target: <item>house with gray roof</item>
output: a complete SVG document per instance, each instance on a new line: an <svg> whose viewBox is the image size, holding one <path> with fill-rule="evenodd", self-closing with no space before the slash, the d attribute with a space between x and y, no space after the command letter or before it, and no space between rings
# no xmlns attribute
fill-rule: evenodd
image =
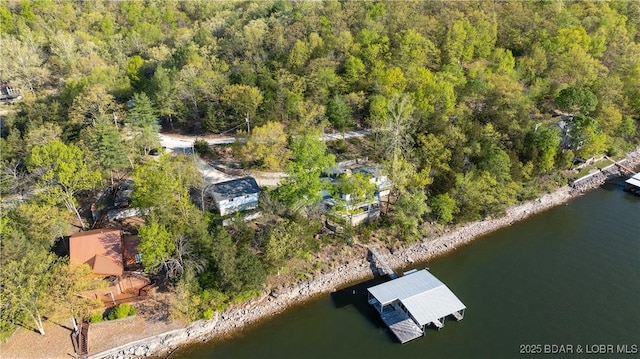
<svg viewBox="0 0 640 359"><path fill-rule="evenodd" d="M218 183L211 186L210 194L213 199L214 205L220 215L225 216L236 212L249 210L257 208L259 203L259 194L261 190L256 181L253 177L246 177Z"/></svg>

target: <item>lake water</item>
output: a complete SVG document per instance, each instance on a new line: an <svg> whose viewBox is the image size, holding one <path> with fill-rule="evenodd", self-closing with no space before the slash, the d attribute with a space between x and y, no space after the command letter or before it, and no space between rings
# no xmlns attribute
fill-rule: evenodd
<svg viewBox="0 0 640 359"><path fill-rule="evenodd" d="M414 268L429 267L431 272L448 285L467 307L464 321L447 320L442 331L428 330L425 336L403 345L399 344L366 302L366 283L323 296L245 330L235 338L188 346L174 353L170 358L385 358L513 358L517 357L554 358L638 358L640 346L640 198L622 191L620 185L609 184L570 202L482 238L446 257L409 267Z"/></svg>

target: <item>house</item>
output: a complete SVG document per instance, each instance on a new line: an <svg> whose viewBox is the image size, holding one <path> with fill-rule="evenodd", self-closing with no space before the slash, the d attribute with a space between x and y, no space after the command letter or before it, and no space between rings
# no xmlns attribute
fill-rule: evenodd
<svg viewBox="0 0 640 359"><path fill-rule="evenodd" d="M376 186L376 195L381 202L384 199L389 196L392 185L390 181L387 176L383 174L379 165L370 165L372 166L367 166L356 168L352 171L362 173L367 175L371 177L370 182Z"/></svg>
<svg viewBox="0 0 640 359"><path fill-rule="evenodd" d="M385 323L397 337L399 341L403 343L424 335L426 327L430 325L438 329L443 328L446 316L453 316L457 321L463 318L466 307L446 285L425 269L419 271L415 270L408 272L403 276L381 284L368 288L368 301L381 316Z"/></svg>
<svg viewBox="0 0 640 359"><path fill-rule="evenodd" d="M70 264L73 266L84 264L88 264L95 276L121 276L123 272L122 242L120 229L96 229L93 230L75 233L70 237L69 246Z"/></svg>
<svg viewBox="0 0 640 359"><path fill-rule="evenodd" d="M378 219L380 215L380 201L376 198L371 198L365 201L357 203L349 202L348 195L346 200L337 201L331 197L323 200L323 203L327 209L340 216L344 220L349 222L352 226L356 226L360 224L369 222ZM343 195L341 198L345 198Z"/></svg>
<svg viewBox="0 0 640 359"><path fill-rule="evenodd" d="M333 167L324 173L321 178L328 186L322 190L322 201L326 209L330 211L332 214L337 215L354 226L377 219L380 215L380 204L382 200L388 197L391 187L391 183L386 176L381 173L379 166L373 165L350 169L340 166ZM335 194L330 188L337 185L341 179L348 178L354 173L360 173L364 175L375 188L375 191L367 198L356 201L352 199L350 194L346 193Z"/></svg>
<svg viewBox="0 0 640 359"><path fill-rule="evenodd" d="M69 242L70 266L86 264L92 269L94 277L109 277L108 287L104 289L92 290L82 294L87 297L99 299L109 306L121 301L133 301L142 299L146 296L146 292L151 286L151 281L147 276L137 272L131 272L131 270L141 270L140 255L137 250L140 239L136 236L127 236L123 238L121 229L97 229L88 231L79 232L71 236Z"/></svg>
<svg viewBox="0 0 640 359"><path fill-rule="evenodd" d="M225 216L236 212L254 209L258 207L259 201L259 194L261 190L256 181L253 177L245 177L224 182L214 184L209 192L213 199L215 207L221 216Z"/></svg>

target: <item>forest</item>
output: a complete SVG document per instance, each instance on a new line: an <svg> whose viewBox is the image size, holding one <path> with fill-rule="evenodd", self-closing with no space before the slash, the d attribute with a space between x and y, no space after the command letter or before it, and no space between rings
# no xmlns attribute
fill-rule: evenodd
<svg viewBox="0 0 640 359"><path fill-rule="evenodd" d="M68 235L93 226L90 208L107 205L100 200L126 178L133 181L132 206L150 209L138 230L145 271L165 281L174 297L170 314L189 320L213 317L214 312L258 295L273 276L292 274L289 265L298 258L308 262L307 273L322 267L312 254L376 237L392 246L421 238L439 228L501 215L507 207L569 183L577 172L574 165L604 155L619 158L640 144L640 1L311 1L107 1L27 0L0 2L0 82L20 91L22 98L14 104L1 104L0 331L4 339L19 326L43 332L43 320L69 317L86 318L100 305L76 294L99 283L87 278L85 267L70 268L68 258L55 256L52 249ZM190 156L149 153L159 149L160 130L196 136L225 133L244 140L233 146L234 155L247 167L288 173L281 186L263 191L260 208L265 216L259 225L236 220L224 228L192 199L207 186ZM378 222L347 230L339 236L324 236L322 215L318 210L322 172L334 165L346 142L326 143L318 139L320 134L370 128L372 135L354 145L381 165L393 186L385 215ZM346 183L342 191L359 191L359 183ZM209 147L200 143L197 152L211 156Z"/></svg>

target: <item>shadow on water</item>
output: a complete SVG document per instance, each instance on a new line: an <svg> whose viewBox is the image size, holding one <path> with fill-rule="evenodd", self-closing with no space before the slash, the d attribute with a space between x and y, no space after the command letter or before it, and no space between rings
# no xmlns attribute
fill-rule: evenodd
<svg viewBox="0 0 640 359"><path fill-rule="evenodd" d="M599 187L607 191L619 191L624 190L626 177L619 177L621 178L616 178L608 181L606 182L602 185Z"/></svg>
<svg viewBox="0 0 640 359"><path fill-rule="evenodd" d="M353 285L338 291L331 293L331 298L336 308L343 308L349 306L354 308L376 328L387 329L379 315L372 306L368 304L368 295L367 289L378 284L388 281L388 277L383 277L375 276L373 279Z"/></svg>

